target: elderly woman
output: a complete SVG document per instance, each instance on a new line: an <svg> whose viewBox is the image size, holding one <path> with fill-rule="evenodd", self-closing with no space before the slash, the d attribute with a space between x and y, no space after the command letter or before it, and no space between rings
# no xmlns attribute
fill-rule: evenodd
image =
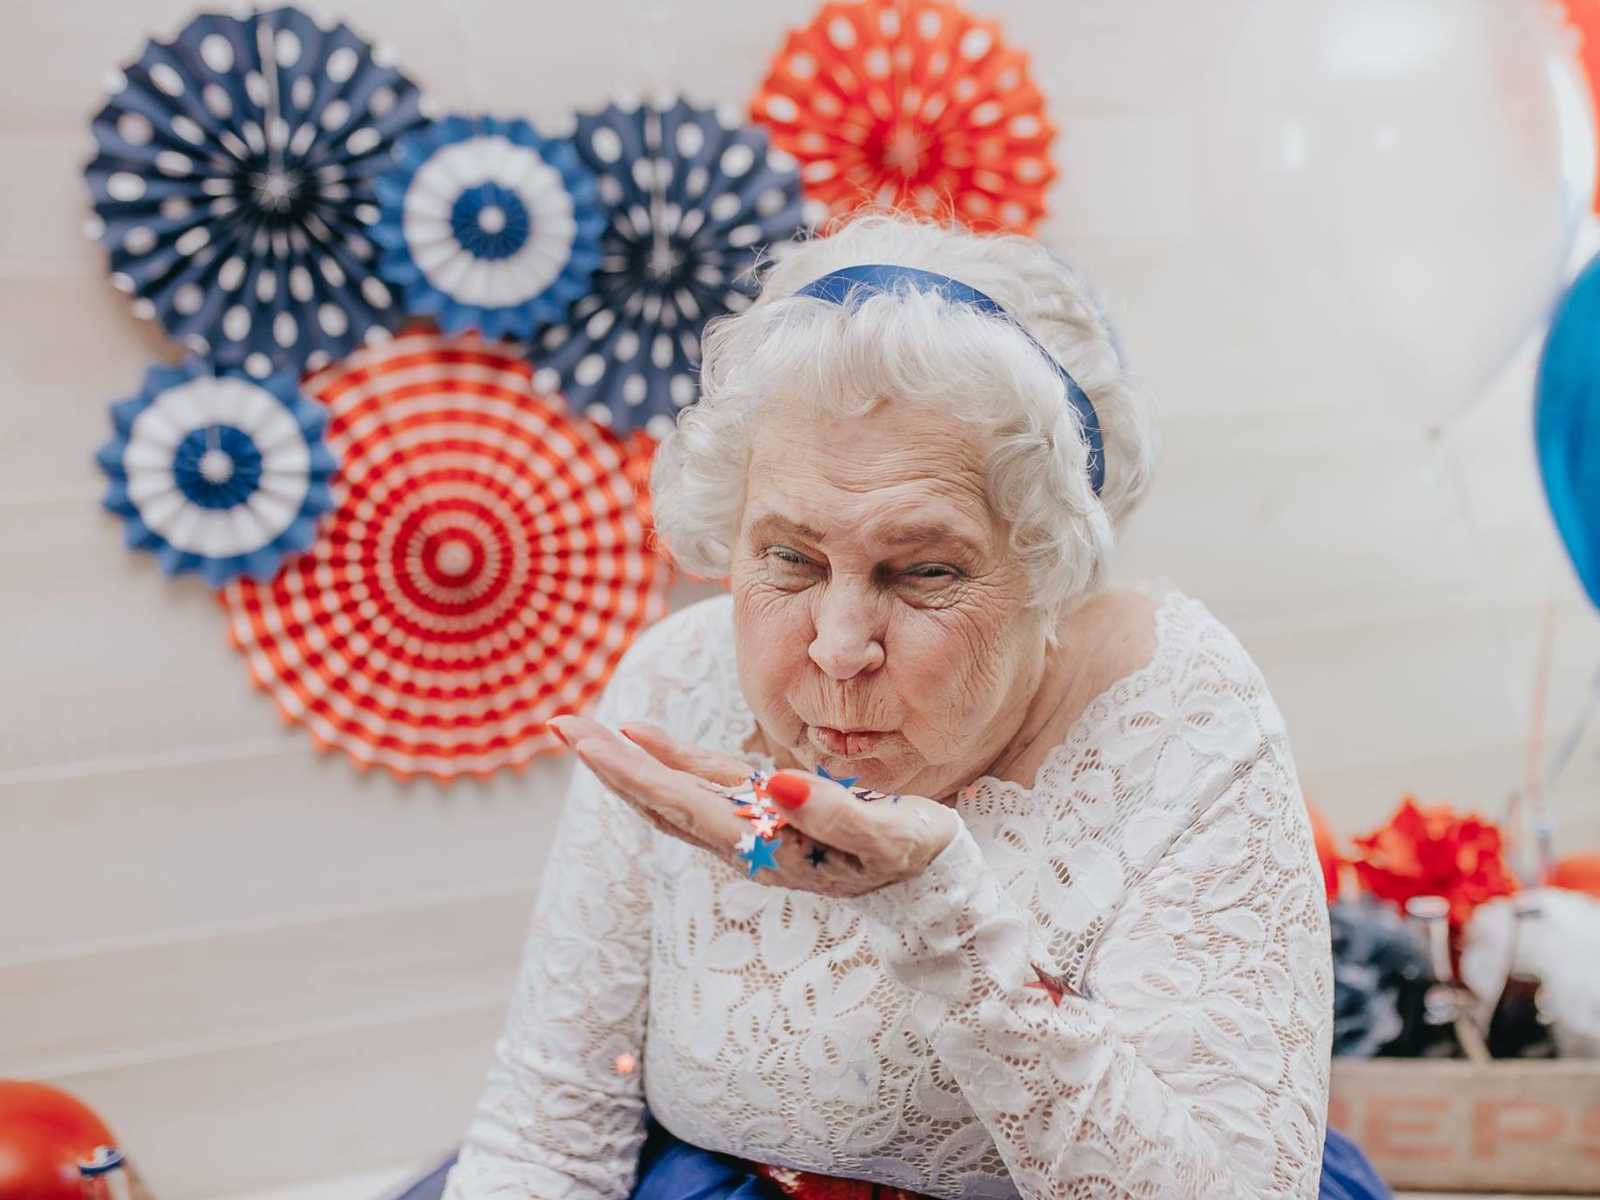
<svg viewBox="0 0 1600 1200"><path fill-rule="evenodd" d="M870 1181L929 1197L1315 1196L1321 1174L1331 1026L1329 933L1322 884L1282 717L1239 641L1193 598L1104 587L1117 526L1147 488L1152 434L1106 323L1078 278L1037 243L873 214L782 253L750 309L714 323L705 341L702 397L660 449L652 481L660 536L681 565L732 587L659 622L628 651L594 717L553 721L581 760L544 875L521 975L486 1091L446 1193L454 1199L805 1194L818 1175ZM702 1154L723 1187L660 1179L676 1160L662 1149Z"/></svg>

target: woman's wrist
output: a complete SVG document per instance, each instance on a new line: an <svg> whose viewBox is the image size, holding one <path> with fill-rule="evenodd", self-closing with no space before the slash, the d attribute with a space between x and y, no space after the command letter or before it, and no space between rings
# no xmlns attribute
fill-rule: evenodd
<svg viewBox="0 0 1600 1200"><path fill-rule="evenodd" d="M944 845L920 870L897 881L849 898L847 902L888 929L901 929L945 921L971 899L985 866L981 851L966 824L953 809L949 809L951 833Z"/></svg>

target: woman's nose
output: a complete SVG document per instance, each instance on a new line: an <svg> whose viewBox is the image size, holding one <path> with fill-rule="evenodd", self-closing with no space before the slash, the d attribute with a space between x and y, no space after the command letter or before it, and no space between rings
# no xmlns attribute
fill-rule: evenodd
<svg viewBox="0 0 1600 1200"><path fill-rule="evenodd" d="M815 624L815 635L808 649L812 661L833 680L846 680L862 673L877 670L884 663L884 651L880 633L870 613L870 605L861 597L852 597L847 590L830 585L821 601Z"/></svg>

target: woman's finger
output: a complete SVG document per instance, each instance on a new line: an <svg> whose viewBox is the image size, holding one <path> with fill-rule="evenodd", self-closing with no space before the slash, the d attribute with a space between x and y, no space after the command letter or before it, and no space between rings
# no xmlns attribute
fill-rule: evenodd
<svg viewBox="0 0 1600 1200"><path fill-rule="evenodd" d="M858 856L867 874L889 879L908 878L920 872L950 842L959 819L953 811L926 797L906 795L866 801L831 779L786 769L773 775L766 786L791 824L816 840Z"/></svg>
<svg viewBox="0 0 1600 1200"><path fill-rule="evenodd" d="M862 851L876 835L871 819L870 804L859 799L850 791L830 778L788 769L773 773L767 784L768 791L778 803L788 821L814 839L865 858Z"/></svg>
<svg viewBox="0 0 1600 1200"><path fill-rule="evenodd" d="M608 787L638 804L653 811L680 830L704 844L733 843L744 824L732 813L730 803L708 781L667 767L635 745L606 731L606 737L583 737L576 742L574 750Z"/></svg>
<svg viewBox="0 0 1600 1200"><path fill-rule="evenodd" d="M722 786L735 786L749 778L750 765L730 756L695 745L678 742L657 725L631 722L620 726L621 733L668 767L695 775Z"/></svg>
<svg viewBox="0 0 1600 1200"><path fill-rule="evenodd" d="M603 784L660 831L695 846L767 884L781 884L829 894L854 895L908 872L902 863L931 860L932 852L921 854L931 832L925 814L919 822L909 805L897 821L868 811L889 800L865 801L829 779L790 770L771 777L788 801L773 793L783 824L763 839L769 847L762 853L776 869L775 873L748 855L758 834L752 807L734 805L724 790L745 783L751 774L747 763L678 743L656 727L629 725L627 739L589 718L566 716L550 722Z"/></svg>

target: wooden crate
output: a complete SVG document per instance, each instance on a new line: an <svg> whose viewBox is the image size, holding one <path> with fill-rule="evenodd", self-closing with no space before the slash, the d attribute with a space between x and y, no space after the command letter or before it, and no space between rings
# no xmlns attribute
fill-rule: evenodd
<svg viewBox="0 0 1600 1200"><path fill-rule="evenodd" d="M1333 1066L1329 1123L1357 1141L1390 1186L1398 1190L1474 1192L1529 1192L1570 1195L1600 1194L1600 1061L1494 1062L1335 1059Z"/></svg>

